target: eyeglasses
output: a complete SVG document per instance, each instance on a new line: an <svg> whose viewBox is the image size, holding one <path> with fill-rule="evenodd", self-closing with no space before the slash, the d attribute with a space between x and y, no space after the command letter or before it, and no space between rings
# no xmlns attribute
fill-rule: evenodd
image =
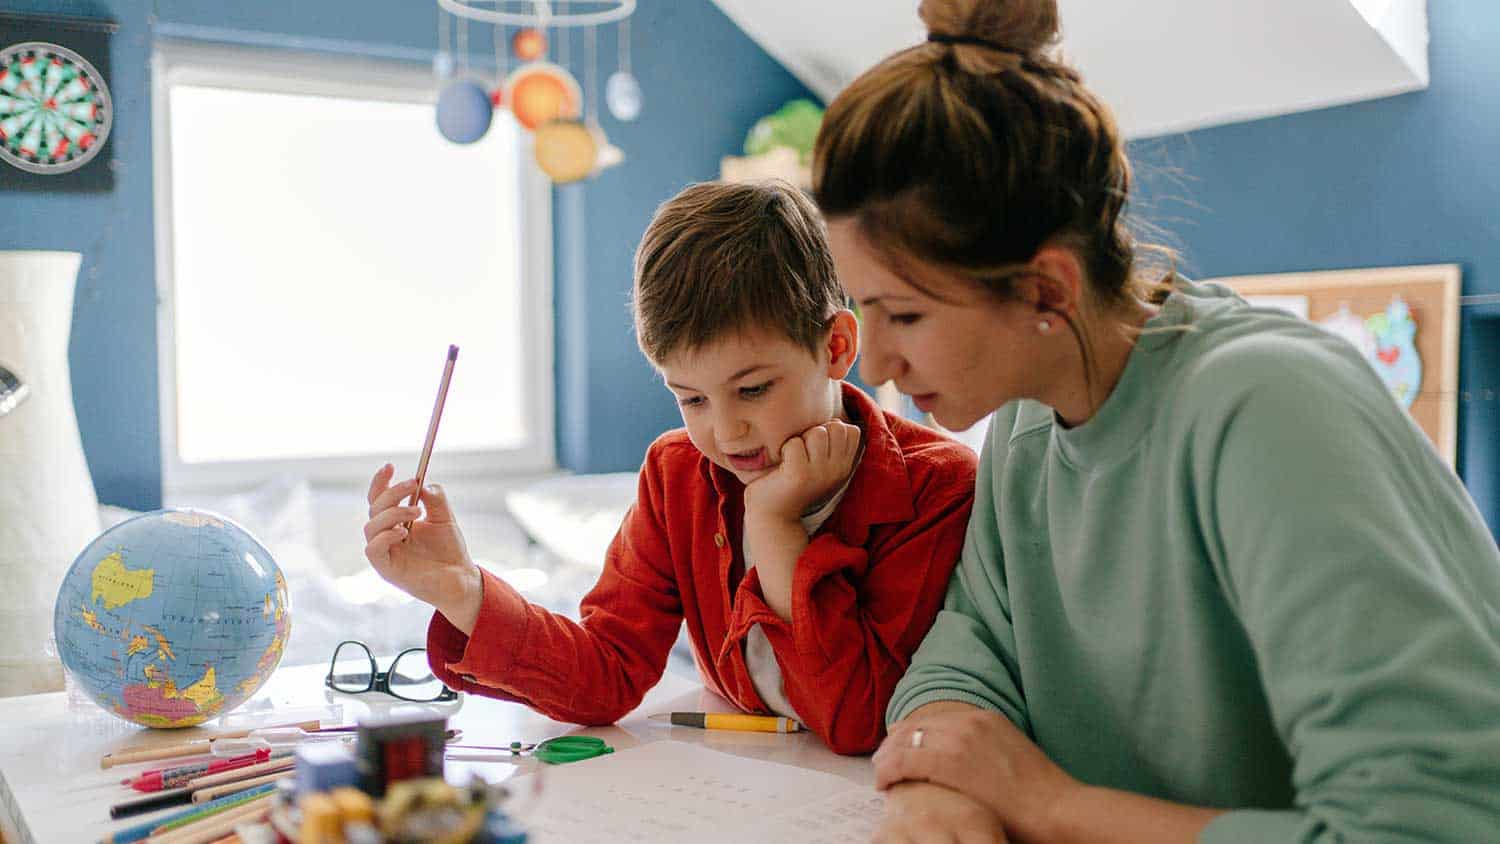
<svg viewBox="0 0 1500 844"><path fill-rule="evenodd" d="M367 645L360 641L348 640L337 645L324 684L337 691L354 694L373 691L387 694L400 699L416 702L450 701L458 698L458 693L449 688L433 675L430 669L425 648L410 648L399 653L392 662L388 671L379 672L376 662Z"/></svg>

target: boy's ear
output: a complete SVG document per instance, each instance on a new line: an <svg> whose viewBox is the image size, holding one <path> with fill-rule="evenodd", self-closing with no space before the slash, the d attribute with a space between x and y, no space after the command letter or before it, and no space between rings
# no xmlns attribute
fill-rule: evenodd
<svg viewBox="0 0 1500 844"><path fill-rule="evenodd" d="M828 355L828 363L827 376L835 380L841 380L846 377L853 367L858 351L858 322L852 311L843 308L831 318L826 344Z"/></svg>

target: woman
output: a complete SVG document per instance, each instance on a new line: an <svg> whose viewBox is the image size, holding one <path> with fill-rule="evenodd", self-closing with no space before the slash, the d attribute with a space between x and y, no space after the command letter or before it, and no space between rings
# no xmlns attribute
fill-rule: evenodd
<svg viewBox="0 0 1500 844"><path fill-rule="evenodd" d="M946 428L963 429L993 411L968 538L944 607L889 705L889 735L875 757L878 784L889 793L881 840L1184 841L1497 840L1500 825L1500 552L1464 489L1350 345L1304 321L1251 307L1225 289L1175 278L1146 285L1121 217L1131 180L1123 142L1108 111L1048 49L1058 34L1055 0L924 0L929 42L894 55L858 79L830 105L815 151L814 192L826 215L840 279L862 309L865 380L894 383Z"/></svg>

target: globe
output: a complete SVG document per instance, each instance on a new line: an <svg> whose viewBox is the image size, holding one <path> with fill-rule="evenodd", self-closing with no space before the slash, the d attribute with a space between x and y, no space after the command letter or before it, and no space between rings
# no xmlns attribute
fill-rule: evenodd
<svg viewBox="0 0 1500 844"><path fill-rule="evenodd" d="M63 666L79 688L103 708L133 723L151 727L191 727L230 711L256 692L276 667L287 644L290 628L290 609L286 582L269 552L242 527L217 514L191 509L166 509L134 516L104 531L79 554L64 577L54 610L55 638Z"/></svg>

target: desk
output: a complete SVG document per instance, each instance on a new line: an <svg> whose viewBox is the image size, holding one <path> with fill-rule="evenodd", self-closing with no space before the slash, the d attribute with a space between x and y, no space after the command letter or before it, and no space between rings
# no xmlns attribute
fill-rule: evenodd
<svg viewBox="0 0 1500 844"><path fill-rule="evenodd" d="M65 692L0 699L0 828L14 844L98 841L103 835L151 819L149 814L111 822L108 807L133 795L119 780L160 763L139 764L101 771L99 761L106 754L128 746L177 743L212 731L214 726L181 730L152 730L131 725L90 703L70 703ZM787 735L710 731L666 725L647 720L648 713L678 710L730 711L730 706L695 683L667 673L637 709L615 726L583 730L621 749L666 739L695 742L718 751L835 774L861 786L874 783L869 757L844 757L833 753L811 732ZM463 729L463 744L504 745L514 740L533 741L569 732L576 728L545 718L518 704L464 694L457 702L435 705L449 714L449 726ZM261 706L304 707L341 703L346 724L372 713L402 714L425 706L400 703L380 694L344 695L324 689L325 664L278 669L265 687L235 713ZM472 763L449 760L445 769L456 782L466 781L470 770L494 782L530 768L506 763ZM264 724L280 723L268 711ZM156 812L159 817L176 809Z"/></svg>

